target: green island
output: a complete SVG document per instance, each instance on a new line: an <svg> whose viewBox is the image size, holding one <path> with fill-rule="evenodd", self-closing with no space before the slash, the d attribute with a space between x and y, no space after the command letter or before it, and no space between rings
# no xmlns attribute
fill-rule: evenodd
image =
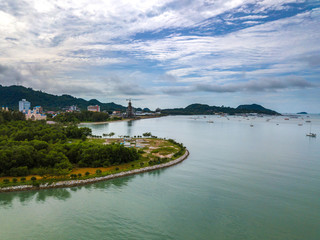
<svg viewBox="0 0 320 240"><path fill-rule="evenodd" d="M95 178L101 178L110 175L163 164L179 158L185 154L187 150L182 144L170 139L161 139L154 136L150 133L145 133L141 136L117 138L101 138L93 137L91 133L91 129L86 127L79 127L73 123L64 123L48 124L44 121L30 121L23 120L23 115L18 112L0 112L0 190L23 185L31 185L35 188L45 184L49 186L57 182L73 180L83 180ZM109 136L113 136L112 132Z"/></svg>

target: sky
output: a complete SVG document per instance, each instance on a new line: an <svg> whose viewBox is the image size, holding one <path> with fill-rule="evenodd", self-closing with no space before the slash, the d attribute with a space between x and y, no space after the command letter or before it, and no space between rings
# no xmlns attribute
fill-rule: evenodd
<svg viewBox="0 0 320 240"><path fill-rule="evenodd" d="M193 103L201 103L211 105L236 107L241 104L257 103L279 112L296 112L305 111L313 113L320 113L320 0L314 0L67 0L0 0L0 84L4 86L20 85L58 95L67 94L86 99L96 99L102 102L114 102L125 105L128 98L132 99L134 107L164 108L183 107Z"/></svg>

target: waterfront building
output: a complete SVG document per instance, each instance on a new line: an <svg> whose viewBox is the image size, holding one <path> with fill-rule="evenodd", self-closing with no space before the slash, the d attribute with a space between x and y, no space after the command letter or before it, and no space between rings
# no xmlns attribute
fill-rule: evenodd
<svg viewBox="0 0 320 240"><path fill-rule="evenodd" d="M27 99L21 99L23 100L19 101L19 111L22 112L26 113L30 108L31 107L31 103L26 100Z"/></svg>
<svg viewBox="0 0 320 240"><path fill-rule="evenodd" d="M33 112L34 111L38 114L42 114L43 112L43 108L40 106L36 106L33 108Z"/></svg>
<svg viewBox="0 0 320 240"><path fill-rule="evenodd" d="M88 112L89 111L94 112L100 112L100 106L99 105L91 106L93 105L87 107Z"/></svg>
<svg viewBox="0 0 320 240"><path fill-rule="evenodd" d="M121 111L113 111L112 114L112 116L119 117L123 116L122 115Z"/></svg>
<svg viewBox="0 0 320 240"><path fill-rule="evenodd" d="M25 114L26 121L27 120L46 120L47 118L48 117L44 114L42 114L42 108L41 106L37 106L36 108L35 106L33 110L31 110L29 109ZM40 111L41 109L41 113Z"/></svg>
<svg viewBox="0 0 320 240"><path fill-rule="evenodd" d="M72 105L72 107L71 105L67 111L70 112L79 111L78 107L74 105Z"/></svg>

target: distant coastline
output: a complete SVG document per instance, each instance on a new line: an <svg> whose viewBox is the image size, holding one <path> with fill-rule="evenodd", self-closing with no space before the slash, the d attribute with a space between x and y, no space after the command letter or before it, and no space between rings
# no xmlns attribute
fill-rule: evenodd
<svg viewBox="0 0 320 240"><path fill-rule="evenodd" d="M79 125L83 125L92 124L96 125L103 124L118 122L125 122L138 120L154 118L164 117L161 115L157 116L145 116L137 118L125 118L117 120L111 120L100 122L83 122L79 123Z"/></svg>

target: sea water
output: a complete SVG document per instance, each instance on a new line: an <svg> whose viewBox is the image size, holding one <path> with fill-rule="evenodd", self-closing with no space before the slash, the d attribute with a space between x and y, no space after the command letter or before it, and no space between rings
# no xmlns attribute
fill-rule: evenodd
<svg viewBox="0 0 320 240"><path fill-rule="evenodd" d="M104 124L88 124L95 135L114 132L116 137L124 135L135 136L148 132L160 137L173 139L184 144L190 152L190 156L183 162L172 167L155 171L79 187L0 194L0 240L33 239L62 240L81 239L205 239L243 239L316 240L320 239L320 116L303 116L287 120L283 117L233 116L173 116L142 120ZM315 139L305 136L310 130L318 135Z"/></svg>

